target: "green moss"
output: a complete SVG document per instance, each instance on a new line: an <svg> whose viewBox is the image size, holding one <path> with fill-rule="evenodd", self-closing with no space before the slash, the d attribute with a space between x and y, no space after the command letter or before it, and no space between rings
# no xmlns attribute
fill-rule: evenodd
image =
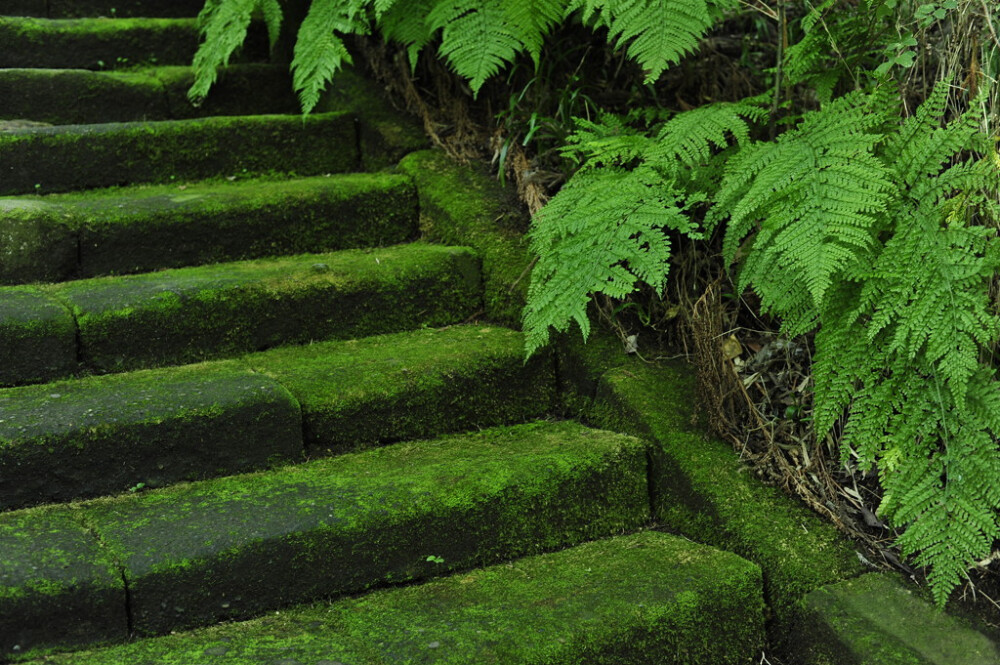
<svg viewBox="0 0 1000 665"><path fill-rule="evenodd" d="M119 571L91 534L83 529L73 509L39 509L0 513L0 659L28 653L33 649L57 645L63 646L124 639L127 633L124 586Z"/></svg>
<svg viewBox="0 0 1000 665"><path fill-rule="evenodd" d="M0 186L0 194L45 193L140 182L166 182L222 176L248 176L262 172L280 172L310 175L354 170L358 165L358 155L352 118L345 114L318 114L307 117L264 115L139 123L52 127L13 131L0 134L0 172L6 174ZM325 150L316 150L315 145L323 145Z"/></svg>
<svg viewBox="0 0 1000 665"><path fill-rule="evenodd" d="M135 486L158 487L175 481L260 469L278 460L296 460L302 455L301 418L298 404L290 394L273 381L235 364L224 362L67 381L0 391L0 477L17 478L17 482L0 484L0 509L121 492Z"/></svg>
<svg viewBox="0 0 1000 665"><path fill-rule="evenodd" d="M428 330L295 348L276 349L246 358L250 366L275 378L293 393L302 404L306 443L317 449L348 450L377 442L429 436L444 432L521 421L547 413L553 406L555 383L551 358L541 353L526 364L522 360L523 337L514 331L478 326L456 326L440 330Z"/></svg>
<svg viewBox="0 0 1000 665"><path fill-rule="evenodd" d="M0 287L0 385L6 385L42 381L74 372L77 367L76 325L69 311L56 300L34 287Z"/></svg>
<svg viewBox="0 0 1000 665"><path fill-rule="evenodd" d="M731 448L692 429L690 423L693 389L690 372L672 364L654 367L635 361L605 374L590 420L600 426L647 437L653 442L651 477L655 516L666 526L696 540L735 552L760 565L765 574L765 591L777 623L774 635L780 646L794 618L799 597L821 586L859 575L864 571L849 540L798 502L774 487L765 486L747 472Z"/></svg>
<svg viewBox="0 0 1000 665"><path fill-rule="evenodd" d="M492 319L509 326L519 327L529 280L528 267L531 261L527 241L521 234L523 213L496 181L470 168L454 164L441 152L423 151L410 154L400 162L399 169L413 179L418 189L421 207L421 229L427 238L438 242L466 244L475 248L483 260L486 314Z"/></svg>
<svg viewBox="0 0 1000 665"><path fill-rule="evenodd" d="M170 109L170 116L174 118L190 118L217 115L227 115L299 113L300 107L292 86L292 78L287 66L258 63L231 65L219 71L219 76L205 100L197 107L190 103L186 94L194 82L193 70L189 67L158 67L144 71L162 83Z"/></svg>
<svg viewBox="0 0 1000 665"><path fill-rule="evenodd" d="M143 73L110 73L79 70L47 69L0 69L0 98L5 99L3 113L6 117L27 119L55 124L120 122L169 119L170 111L162 83L154 77Z"/></svg>
<svg viewBox="0 0 1000 665"><path fill-rule="evenodd" d="M416 244L373 250L349 250L328 254L314 254L179 269L126 277L96 278L52 286L50 292L70 305L78 323L82 362L95 369L113 371L223 357L285 344L368 335L428 325L438 326L465 319L479 309L479 262L468 249Z"/></svg>
<svg viewBox="0 0 1000 665"><path fill-rule="evenodd" d="M159 665L178 665L215 657L237 665L272 663L453 663L553 664L598 663L685 665L735 665L757 663L763 636L760 595L760 571L738 558L662 534L649 532L589 543L557 553L533 557L409 588L388 590L334 604L295 609L250 622L157 639L56 660L84 665L112 662L141 662Z"/></svg>
<svg viewBox="0 0 1000 665"><path fill-rule="evenodd" d="M346 174L281 181L253 181L194 184L181 190L174 186L149 186L45 197L46 213L43 219L76 228L80 239L79 256L81 276L136 272L267 256L396 244L413 238L417 231L417 201L415 189L406 177L386 174Z"/></svg>
<svg viewBox="0 0 1000 665"><path fill-rule="evenodd" d="M468 435L408 443L313 462L265 473L231 477L84 504L86 520L126 568L134 626L142 634L155 634L360 589L388 580L398 582L566 545L640 526L648 519L644 443L630 437L590 430L569 422L489 430ZM431 554L444 562L428 561Z"/></svg>
<svg viewBox="0 0 1000 665"><path fill-rule="evenodd" d="M885 573L866 575L815 590L801 600L801 617L794 640L796 658L805 665L818 665L828 662L861 665L992 665L1000 661L1000 650L986 637L955 618L937 610L932 603L894 577Z"/></svg>

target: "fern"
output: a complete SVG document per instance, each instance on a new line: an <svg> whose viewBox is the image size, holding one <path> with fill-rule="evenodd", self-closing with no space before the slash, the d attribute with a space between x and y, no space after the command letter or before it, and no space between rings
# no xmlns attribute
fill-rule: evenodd
<svg viewBox="0 0 1000 665"><path fill-rule="evenodd" d="M995 166L985 159L958 161L979 140L977 116L970 113L942 126L947 89L940 84L917 113L890 132L878 118L867 120L856 113L865 106L857 95L828 106L773 143L753 146L730 162L715 214L731 216L726 241L729 258L746 235L754 237L739 278L759 291L766 306L784 316L788 327L798 333L819 326L814 360L816 432L823 437L840 417L845 417L842 456L855 455L863 467L877 466L886 493L879 512L906 529L898 544L919 564L928 565L935 599L942 605L973 559L986 554L999 532L1000 490L994 488L1000 461L996 440L1000 433L1000 388L991 369L981 361L1000 335L1000 326L988 292L1000 264L1000 245L995 230L975 223L984 216L996 218L995 194L1000 182ZM829 216L833 225L809 223L802 208ZM788 147L806 142L815 163ZM848 177L831 181L820 176L831 167ZM807 197L797 196L804 183L813 183ZM855 145L855 151L829 148L830 144ZM781 235L799 231L782 243ZM850 165L845 171L835 161Z"/></svg>
<svg viewBox="0 0 1000 665"><path fill-rule="evenodd" d="M406 46L411 69L415 70L420 52L432 39L435 32L425 20L427 15L434 6L436 0L407 0L403 2L396 2L386 9L378 16L378 20L381 32L385 39L400 42Z"/></svg>
<svg viewBox="0 0 1000 665"><path fill-rule="evenodd" d="M532 274L524 316L527 355L548 341L551 329L562 332L575 320L586 338L589 331L586 309L591 293L601 293L621 299L635 290L640 281L661 292L669 270L670 246L669 231L700 239L701 231L690 211L706 199L702 193L686 186L691 169L708 160L733 137L743 141L748 135L748 120L762 117L762 110L748 105L718 104L683 113L666 123L651 140L630 130L614 117L605 117L603 123L583 122L566 150L584 160L581 168L535 217L531 234L531 246L539 260Z"/></svg>
<svg viewBox="0 0 1000 665"><path fill-rule="evenodd" d="M227 65L234 52L244 43L248 28L256 11L261 11L267 25L272 47L277 40L282 20L282 12L277 0L207 0L198 18L199 27L202 37L202 43L195 56L193 63L195 82L188 93L189 99L197 105L204 99L217 79L219 68Z"/></svg>
<svg viewBox="0 0 1000 665"><path fill-rule="evenodd" d="M313 0L309 10L299 29L292 63L293 85L299 96L304 113L309 113L317 104L323 89L345 62L349 64L353 61L344 44L340 34L363 34L367 32L366 0Z"/></svg>

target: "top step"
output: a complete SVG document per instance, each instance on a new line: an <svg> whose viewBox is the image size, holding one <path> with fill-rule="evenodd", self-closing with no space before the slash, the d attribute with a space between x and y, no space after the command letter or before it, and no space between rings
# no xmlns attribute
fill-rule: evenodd
<svg viewBox="0 0 1000 665"><path fill-rule="evenodd" d="M0 6L0 15L60 18L95 17L151 17L188 18L197 16L204 5L204 0L5 0Z"/></svg>

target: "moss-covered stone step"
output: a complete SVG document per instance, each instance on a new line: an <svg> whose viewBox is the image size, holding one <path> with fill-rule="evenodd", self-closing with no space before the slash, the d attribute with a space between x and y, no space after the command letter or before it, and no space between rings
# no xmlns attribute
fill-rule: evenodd
<svg viewBox="0 0 1000 665"><path fill-rule="evenodd" d="M231 66L224 70L204 102L195 107L186 97L195 78L190 67L159 67L120 72L91 71L83 69L0 69L0 118L29 120L51 124L76 124L181 119L219 115L272 114L298 113L299 105L291 84L291 76L286 66L257 63Z"/></svg>
<svg viewBox="0 0 1000 665"><path fill-rule="evenodd" d="M136 18L49 19L9 16L0 18L0 42L4 47L0 52L0 68L34 68L108 70L150 65L170 66L186 66L191 63L200 40L195 18L164 19ZM247 41L234 61L267 60L268 44L266 32L262 25L252 24Z"/></svg>
<svg viewBox="0 0 1000 665"><path fill-rule="evenodd" d="M62 303L36 287L3 287L0 299L0 385L41 382L73 373L77 368L76 325L70 312Z"/></svg>
<svg viewBox="0 0 1000 665"><path fill-rule="evenodd" d="M0 661L26 654L38 645L67 646L114 640L121 641L128 635L128 624L125 583L119 567L73 510L57 507L0 513Z"/></svg>
<svg viewBox="0 0 1000 665"><path fill-rule="evenodd" d="M871 573L858 578L819 588L806 595L800 602L802 618L791 641L795 646L796 662L805 665L821 665L847 663L854 665L994 665L1000 662L1000 648L983 634L940 610L892 575Z"/></svg>
<svg viewBox="0 0 1000 665"><path fill-rule="evenodd" d="M606 371L600 379L594 404L586 411L589 422L605 428L644 437L651 442L651 487L655 517L664 525L691 538L736 553L760 565L765 575L765 594L773 614L772 646L781 651L790 647L787 641L795 624L801 597L817 588L861 575L865 571L850 540L838 533L834 527L778 488L766 486L745 469L731 446L710 438L690 425L694 391L692 370L672 363L653 367L636 360ZM570 362L561 356L560 363L564 366Z"/></svg>
<svg viewBox="0 0 1000 665"><path fill-rule="evenodd" d="M299 344L316 340L339 339L461 322L481 309L479 261L470 249L416 243L379 249L354 250L228 263L117 277L94 278L49 286L47 292L68 306L76 321L79 359L85 368L102 372L115 372L233 356L285 344ZM7 290L0 289L0 302Z"/></svg>
<svg viewBox="0 0 1000 665"><path fill-rule="evenodd" d="M222 361L0 390L0 510L167 485L174 482L238 473L302 457L304 429L307 433L311 455L357 450L385 442L523 421L545 415L552 406L554 384L551 362L541 358L523 365L520 354L521 334L508 330L465 325L441 330L427 330L250 355L240 361ZM273 376L252 369L267 369Z"/></svg>
<svg viewBox="0 0 1000 665"><path fill-rule="evenodd" d="M62 195L0 199L0 283L52 282L111 274L122 274L269 256L396 244L416 237L418 209L415 189L407 177L388 174L340 174L293 180L261 180L123 188Z"/></svg>
<svg viewBox="0 0 1000 665"><path fill-rule="evenodd" d="M91 665L126 662L160 665L191 663L247 665L350 663L354 665L384 665L406 663L468 664L495 663L506 665L601 663L677 665L747 665L758 663L763 637L760 570L737 557L663 533L647 532L588 543L555 553L541 555L401 589L389 589L335 603L296 608L253 621L153 639L108 649L54 657L51 662Z"/></svg>
<svg viewBox="0 0 1000 665"><path fill-rule="evenodd" d="M286 115L244 116L120 124L72 125L12 130L0 134L0 195L53 192L145 182L160 183L217 177L238 177L264 173L289 173L311 175L359 170L360 162L354 118L348 113L327 113L306 117Z"/></svg>
<svg viewBox="0 0 1000 665"><path fill-rule="evenodd" d="M200 41L195 19L74 19L56 20L22 17L0 17L0 43L5 44L0 54L0 68L70 68L100 70L148 64L171 65L189 65Z"/></svg>
<svg viewBox="0 0 1000 665"><path fill-rule="evenodd" d="M152 635L227 619L246 617L293 604L362 590L378 584L404 582L636 529L649 520L645 444L632 437L586 429L574 422L538 423L396 445L311 462L268 472L229 477L88 502L63 509L68 517L80 518L124 572L132 628L138 635ZM45 579L29 584L27 570L10 585L27 597L44 600ZM30 545L16 542L5 554L18 564L32 553ZM19 527L31 520L17 511L0 516L0 535L9 521ZM44 535L39 534L33 546L54 549Z"/></svg>
<svg viewBox="0 0 1000 665"><path fill-rule="evenodd" d="M298 461L303 453L301 415L297 401L279 384L234 362L215 363L100 377L0 390L0 510L118 493L138 487L157 487L176 482L251 471L279 462Z"/></svg>
<svg viewBox="0 0 1000 665"><path fill-rule="evenodd" d="M111 18L128 17L196 17L204 5L204 0L47 0L47 15L52 18L103 17Z"/></svg>
<svg viewBox="0 0 1000 665"><path fill-rule="evenodd" d="M248 366L277 380L299 400L303 412L305 441L311 452L343 452L378 442L402 440L519 421L548 414L554 406L555 388L553 357L541 353L524 362L522 334L508 329L469 325L278 349L245 357Z"/></svg>

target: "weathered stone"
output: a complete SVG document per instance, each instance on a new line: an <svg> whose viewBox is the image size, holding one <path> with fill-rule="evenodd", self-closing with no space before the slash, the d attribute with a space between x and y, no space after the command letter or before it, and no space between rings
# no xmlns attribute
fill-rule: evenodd
<svg viewBox="0 0 1000 665"><path fill-rule="evenodd" d="M74 372L77 367L76 325L68 309L56 300L33 287L2 287L0 291L0 386L42 381Z"/></svg>

